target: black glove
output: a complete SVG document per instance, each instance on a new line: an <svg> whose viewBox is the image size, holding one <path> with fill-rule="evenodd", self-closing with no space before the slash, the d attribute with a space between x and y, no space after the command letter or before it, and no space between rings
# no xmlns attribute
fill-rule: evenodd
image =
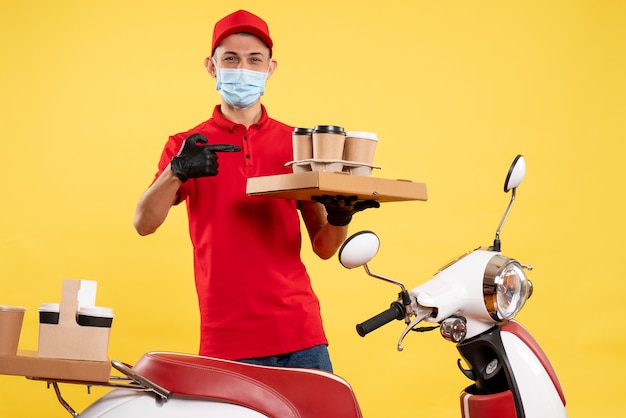
<svg viewBox="0 0 626 418"><path fill-rule="evenodd" d="M380 202L373 200L363 200L359 201L357 196L353 196L345 197L341 195L334 196L326 195L322 196L312 196L311 199L323 204L325 206L327 213L327 220L329 224L336 226L345 226L351 221L353 214L369 208L380 208Z"/></svg>
<svg viewBox="0 0 626 418"><path fill-rule="evenodd" d="M177 156L173 157L171 161L171 168L174 173L183 183L190 178L194 178L217 175L219 166L216 152L237 152L241 150L239 146L223 144L203 145L208 143L207 138L200 134L196 133L186 138Z"/></svg>

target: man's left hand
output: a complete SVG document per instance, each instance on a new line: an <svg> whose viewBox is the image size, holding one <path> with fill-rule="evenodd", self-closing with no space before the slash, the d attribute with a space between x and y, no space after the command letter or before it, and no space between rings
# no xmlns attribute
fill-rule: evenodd
<svg viewBox="0 0 626 418"><path fill-rule="evenodd" d="M324 205L327 212L327 220L329 224L336 226L344 226L349 224L354 214L369 208L380 208L380 202L373 200L358 200L358 196L351 196L345 197L342 195L333 196L329 195L324 195L322 196L312 196L311 199Z"/></svg>

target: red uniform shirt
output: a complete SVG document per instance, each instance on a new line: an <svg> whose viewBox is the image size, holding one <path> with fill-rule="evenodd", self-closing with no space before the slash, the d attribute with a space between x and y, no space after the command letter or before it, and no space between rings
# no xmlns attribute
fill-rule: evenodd
<svg viewBox="0 0 626 418"><path fill-rule="evenodd" d="M249 127L231 122L224 117L217 105L211 119L186 132L171 136L165 146L160 160L158 176L178 152L185 138L194 133L204 134L210 144L232 144L240 146L242 152L218 152L219 172L217 176L190 179L181 186L179 198L187 203L190 235L194 250L194 270L201 317L201 335L200 354L227 359L240 359L284 354L322 344L327 344L322 325L319 302L311 287L310 279L300 257L301 242L300 221L295 200L246 196L246 180L251 177L288 173L292 170L283 165L292 159L291 134L292 128L268 117L264 107L259 122Z"/></svg>

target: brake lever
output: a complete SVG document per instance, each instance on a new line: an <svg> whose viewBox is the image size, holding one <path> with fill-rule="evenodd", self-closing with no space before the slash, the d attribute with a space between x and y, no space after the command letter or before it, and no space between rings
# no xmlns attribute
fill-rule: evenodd
<svg viewBox="0 0 626 418"><path fill-rule="evenodd" d="M404 347L403 348L402 343L407 334L419 323L433 314L434 308L426 308L418 305L416 315L414 319L409 323L401 335L398 342L397 347L397 351L403 351Z"/></svg>

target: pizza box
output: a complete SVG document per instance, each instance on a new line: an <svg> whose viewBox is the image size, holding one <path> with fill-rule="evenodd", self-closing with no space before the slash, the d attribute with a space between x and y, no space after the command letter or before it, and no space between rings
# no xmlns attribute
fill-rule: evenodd
<svg viewBox="0 0 626 418"><path fill-rule="evenodd" d="M362 176L341 172L307 171L303 172L266 176L248 178L246 192L250 196L260 196L301 200L311 200L311 196L332 195L357 196L361 200L375 200L381 202L406 201L427 201L427 191L426 184L401 179L395 180L366 176Z"/></svg>

